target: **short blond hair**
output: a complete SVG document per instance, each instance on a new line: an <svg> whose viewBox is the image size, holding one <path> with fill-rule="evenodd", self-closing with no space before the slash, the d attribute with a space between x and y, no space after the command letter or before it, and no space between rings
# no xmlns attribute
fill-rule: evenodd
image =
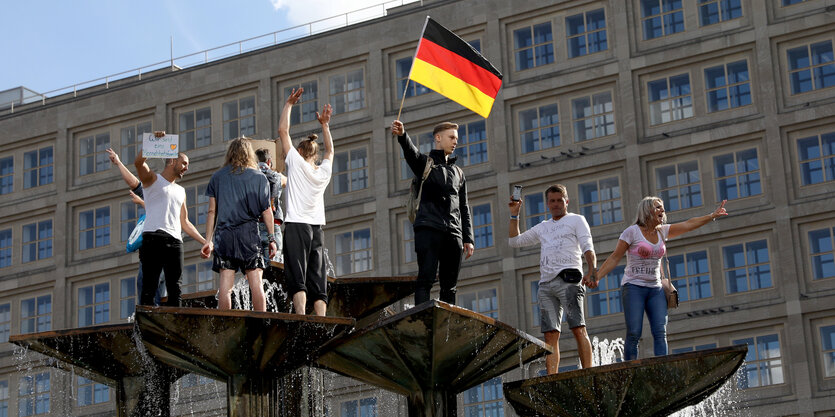
<svg viewBox="0 0 835 417"><path fill-rule="evenodd" d="M649 224L649 220L653 218L653 210L655 209L654 205L657 201L663 204L663 200L656 196L646 196L639 203L637 209L635 223L640 226L646 226ZM662 218L661 224L665 224L667 222L666 211Z"/></svg>
<svg viewBox="0 0 835 417"><path fill-rule="evenodd" d="M433 136L437 134L442 131L448 130L449 129L453 129L457 130L459 127L459 125L455 123L449 122L443 122L436 125L433 130Z"/></svg>

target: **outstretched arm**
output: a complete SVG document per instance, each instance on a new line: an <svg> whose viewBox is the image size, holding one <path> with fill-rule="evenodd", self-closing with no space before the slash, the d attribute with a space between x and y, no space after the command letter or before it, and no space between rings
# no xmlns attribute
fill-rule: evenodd
<svg viewBox="0 0 835 417"><path fill-rule="evenodd" d="M121 161L117 153L112 150L112 148L108 148L106 151L110 160L112 164L118 168L123 179L129 187L131 189L135 189L140 183L136 176L133 175L124 165Z"/></svg>
<svg viewBox="0 0 835 417"><path fill-rule="evenodd" d="M279 119L279 123L278 132L284 154L286 156L292 147L292 142L289 134L290 122L290 118L293 105L294 105L299 101L304 89L301 88L297 90L293 89L286 101Z"/></svg>
<svg viewBox="0 0 835 417"><path fill-rule="evenodd" d="M723 200L715 211L707 215L703 216L695 217L683 222L671 224L668 234L668 239L676 237L703 226L719 217L726 216L728 215L724 207L727 200Z"/></svg>
<svg viewBox="0 0 835 417"><path fill-rule="evenodd" d="M332 137L329 128L329 122L333 112L330 104L326 104L323 108L322 113L316 112L316 117L322 126L323 132L324 148L325 146L323 158L324 159L332 160L334 151Z"/></svg>

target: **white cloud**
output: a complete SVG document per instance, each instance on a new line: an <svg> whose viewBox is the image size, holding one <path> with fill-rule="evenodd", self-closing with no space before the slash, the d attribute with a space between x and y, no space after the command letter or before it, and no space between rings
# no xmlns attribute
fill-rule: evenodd
<svg viewBox="0 0 835 417"><path fill-rule="evenodd" d="M343 0L339 1L333 0L269 0L275 11L285 10L289 25L297 25L348 14L348 23L353 23L370 18L383 16L385 7L395 7L401 5L401 0L388 1L382 0ZM402 3L410 3L417 0L403 0ZM341 18L343 25L346 19Z"/></svg>

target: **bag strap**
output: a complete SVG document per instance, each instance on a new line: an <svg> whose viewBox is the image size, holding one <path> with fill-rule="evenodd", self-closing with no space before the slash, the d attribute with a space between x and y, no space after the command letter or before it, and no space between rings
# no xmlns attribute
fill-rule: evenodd
<svg viewBox="0 0 835 417"><path fill-rule="evenodd" d="M433 165L433 162L431 157L427 155L426 165L425 166L418 191L417 199L416 200L418 205L420 204L422 193L422 187L430 172Z"/></svg>
<svg viewBox="0 0 835 417"><path fill-rule="evenodd" d="M667 279L672 283L671 277L670 275L669 264L667 256L667 252L666 243L668 240L665 235L661 232L665 246L665 251L662 260L663 267L661 271L662 275L662 280L666 278L664 276L665 274ZM669 233L669 228L668 231Z"/></svg>

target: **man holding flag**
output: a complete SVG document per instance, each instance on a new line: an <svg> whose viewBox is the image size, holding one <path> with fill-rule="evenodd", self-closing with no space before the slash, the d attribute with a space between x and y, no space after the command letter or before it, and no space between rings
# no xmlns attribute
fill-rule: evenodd
<svg viewBox="0 0 835 417"><path fill-rule="evenodd" d="M467 198L466 182L463 171L455 164L456 157L450 157L458 144L458 124L447 122L436 125L433 131L434 149L427 155L421 154L406 133L402 121L394 120L390 129L401 146L405 159L415 176L415 184L419 186L417 212L414 218L414 238L419 270L415 298L416 306L427 301L437 273L440 286L440 300L454 305L458 276L463 259L469 258L474 252L472 223ZM501 84L502 75L496 68L468 43L432 19L427 17L410 72L409 79L437 92L487 119ZM401 101L398 120L403 106Z"/></svg>

